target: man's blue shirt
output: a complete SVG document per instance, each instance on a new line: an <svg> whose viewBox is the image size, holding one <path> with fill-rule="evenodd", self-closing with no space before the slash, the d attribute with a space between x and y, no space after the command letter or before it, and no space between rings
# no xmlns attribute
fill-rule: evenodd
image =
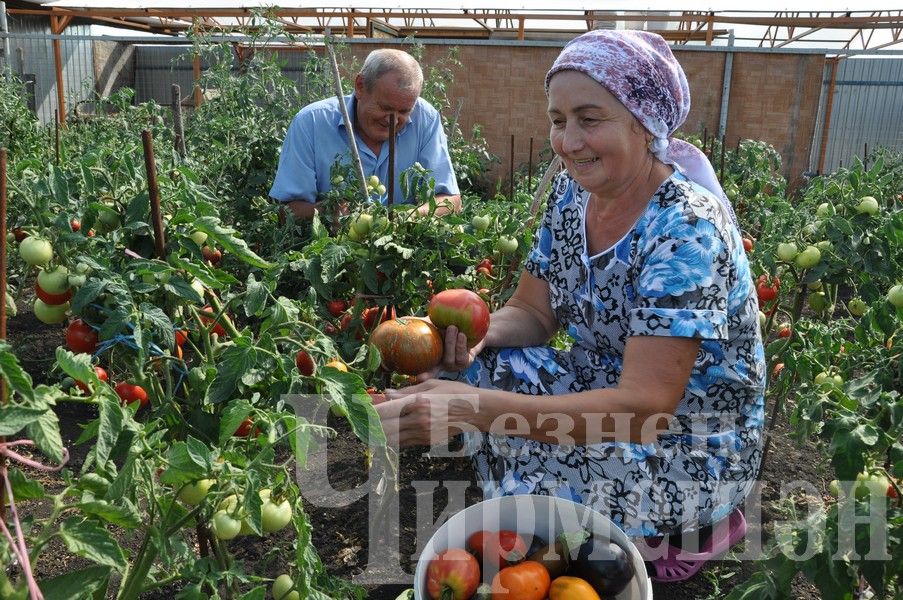
<svg viewBox="0 0 903 600"><path fill-rule="evenodd" d="M317 196L331 190L330 170L338 157L342 163L350 164L351 159L344 122L336 98L332 97L310 104L298 112L291 123L282 146L277 173L269 195L280 202L296 200L317 201ZM459 192L447 147L447 141L438 111L425 100L419 97L408 121L397 135L395 147L396 155L395 167L396 179L394 198L396 202L412 202L413 197L402 199L401 174L417 161L430 172L435 181L435 194L456 196ZM383 143L378 157L357 135L356 140L365 176L377 175L383 184L388 182L388 142ZM353 94L344 98L350 115L354 115L356 101ZM382 203L388 198L384 195Z"/></svg>

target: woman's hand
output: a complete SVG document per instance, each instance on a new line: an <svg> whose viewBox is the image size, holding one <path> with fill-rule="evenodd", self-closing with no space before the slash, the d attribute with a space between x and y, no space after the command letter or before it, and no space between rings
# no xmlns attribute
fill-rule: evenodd
<svg viewBox="0 0 903 600"><path fill-rule="evenodd" d="M468 348L466 335L459 331L456 326L452 325L446 328L442 361L438 366L426 372L419 374L416 378L419 383L435 378L440 371L455 372L466 370L473 362L484 346L484 341L482 340L472 348ZM429 322L428 317L423 318Z"/></svg>
<svg viewBox="0 0 903 600"><path fill-rule="evenodd" d="M453 436L467 430L471 431L479 429L479 389L463 383L444 380L430 379L421 383L398 390L386 390L387 401L379 404L375 408L380 417L389 445L395 447L404 447L416 445L426 445L431 446L447 442Z"/></svg>

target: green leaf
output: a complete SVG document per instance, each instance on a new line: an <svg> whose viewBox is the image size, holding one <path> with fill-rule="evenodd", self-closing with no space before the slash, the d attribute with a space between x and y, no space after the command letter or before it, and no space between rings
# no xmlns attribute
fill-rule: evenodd
<svg viewBox="0 0 903 600"><path fill-rule="evenodd" d="M173 324L170 319L162 309L148 303L141 303L140 308L144 321L149 324L160 339L164 350L175 346L175 340Z"/></svg>
<svg viewBox="0 0 903 600"><path fill-rule="evenodd" d="M266 586L259 586L254 588L241 596L239 600L264 600L266 596Z"/></svg>
<svg viewBox="0 0 903 600"><path fill-rule="evenodd" d="M138 527L142 524L142 518L136 507L127 499L122 498L117 501L122 504L114 505L104 500L96 500L80 502L77 506L81 511L88 515L96 517L111 524L120 526L129 529L134 529Z"/></svg>
<svg viewBox="0 0 903 600"><path fill-rule="evenodd" d="M213 458L208 448L200 441L193 437L189 436L187 442L177 442L172 445L167 453L167 461L169 466L161 476L161 482L171 485L175 485L197 480L203 478L211 472Z"/></svg>
<svg viewBox="0 0 903 600"><path fill-rule="evenodd" d="M7 473L7 478L11 485L13 490L13 496L17 501L22 500L39 499L45 497L45 491L40 482L28 478L22 471L13 466Z"/></svg>
<svg viewBox="0 0 903 600"><path fill-rule="evenodd" d="M150 223L150 205L149 194L147 190L142 190L130 202L126 209L125 219L126 223L132 223L139 222Z"/></svg>
<svg viewBox="0 0 903 600"><path fill-rule="evenodd" d="M125 463L110 486L106 494L107 497L115 501L120 498L126 498L134 496L133 484L136 467L136 459L135 454L130 453Z"/></svg>
<svg viewBox="0 0 903 600"><path fill-rule="evenodd" d="M91 355L84 353L74 353L61 346L56 348L56 361L65 374L76 380L88 383L92 388L100 382L97 376L91 361Z"/></svg>
<svg viewBox="0 0 903 600"><path fill-rule="evenodd" d="M220 427L218 441L221 446L230 438L241 424L252 412L252 407L245 399L237 399L230 402L223 411L220 421Z"/></svg>
<svg viewBox="0 0 903 600"><path fill-rule="evenodd" d="M29 374L23 370L10 346L4 342L0 342L0 375L12 391L17 394L28 400L33 400L32 380Z"/></svg>
<svg viewBox="0 0 903 600"><path fill-rule="evenodd" d="M60 525L59 534L70 552L99 564L115 568L121 571L125 569L126 563L124 552L110 533L98 524L92 521L80 519L76 517L70 517Z"/></svg>
<svg viewBox="0 0 903 600"><path fill-rule="evenodd" d="M235 345L229 347L225 350L220 358L217 370L217 374L206 393L205 400L215 405L229 400L237 388L238 383L244 374L257 362L257 350L246 341L240 345L242 338L235 339Z"/></svg>
<svg viewBox="0 0 903 600"><path fill-rule="evenodd" d="M320 255L320 277L323 283L333 283L341 276L345 269L345 264L351 254L351 250L347 247L340 244L332 243L324 247Z"/></svg>
<svg viewBox="0 0 903 600"><path fill-rule="evenodd" d="M354 432L358 438L366 443L384 445L386 441L380 419L373 406L372 401L361 378L357 374L345 372L333 369L327 369L319 376L323 384L323 392L328 396L331 403L339 407L345 412Z"/></svg>
<svg viewBox="0 0 903 600"><path fill-rule="evenodd" d="M36 445L43 453L56 462L61 462L63 459L63 444L59 428L59 421L57 415L51 410L46 410L36 421L32 422L26 427L27 435L34 441Z"/></svg>
<svg viewBox="0 0 903 600"><path fill-rule="evenodd" d="M0 406L0 436L11 436L17 433L28 425L38 420L50 408L33 408L16 405L8 405L4 406Z"/></svg>
<svg viewBox="0 0 903 600"><path fill-rule="evenodd" d="M247 289L244 301L244 307L246 316L251 316L259 314L265 307L269 292L268 287L263 283L257 281L252 273L248 275Z"/></svg>
<svg viewBox="0 0 903 600"><path fill-rule="evenodd" d="M273 265L251 251L246 242L240 238L235 236L236 230L230 227L223 226L217 217L205 216L195 220L195 228L206 233L223 247L227 251L233 254L248 264L263 269L271 269Z"/></svg>
<svg viewBox="0 0 903 600"><path fill-rule="evenodd" d="M45 600L83 600L97 593L105 594L109 581L110 567L104 566L92 566L87 568L70 571L49 579L41 580L38 584Z"/></svg>
<svg viewBox="0 0 903 600"><path fill-rule="evenodd" d="M99 465L103 467L108 460L122 430L124 417L121 405L107 396L102 396L99 403L99 426L95 448L96 457Z"/></svg>
<svg viewBox="0 0 903 600"><path fill-rule="evenodd" d="M87 280L85 284L81 286L72 299L70 304L72 312L76 314L81 314L87 306L94 302L107 287L110 281L104 279L91 277Z"/></svg>
<svg viewBox="0 0 903 600"><path fill-rule="evenodd" d="M172 277L163 287L168 292L176 296L187 300L194 303L201 303L203 298L190 284L180 277Z"/></svg>

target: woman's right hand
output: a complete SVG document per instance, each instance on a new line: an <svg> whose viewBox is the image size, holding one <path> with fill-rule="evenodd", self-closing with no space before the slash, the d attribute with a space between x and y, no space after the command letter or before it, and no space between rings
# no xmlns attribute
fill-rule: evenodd
<svg viewBox="0 0 903 600"><path fill-rule="evenodd" d="M484 340L479 341L473 348L468 348L466 335L458 330L453 324L445 329L444 348L442 362L435 368L417 376L418 383L434 377L440 371L457 372L467 370L484 347Z"/></svg>

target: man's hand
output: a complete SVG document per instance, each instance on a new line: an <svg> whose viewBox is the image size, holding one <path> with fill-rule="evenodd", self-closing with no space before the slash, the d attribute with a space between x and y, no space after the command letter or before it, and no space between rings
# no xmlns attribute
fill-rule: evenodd
<svg viewBox="0 0 903 600"><path fill-rule="evenodd" d="M458 213L461 211L461 199L460 195L438 195L435 197L436 209L433 216L443 216L447 214ZM418 207L417 212L419 216L428 216L430 213L430 203L427 202Z"/></svg>
<svg viewBox="0 0 903 600"><path fill-rule="evenodd" d="M283 204L283 209L291 212L295 219L311 219L320 206L320 203L314 203L301 200L295 200Z"/></svg>

